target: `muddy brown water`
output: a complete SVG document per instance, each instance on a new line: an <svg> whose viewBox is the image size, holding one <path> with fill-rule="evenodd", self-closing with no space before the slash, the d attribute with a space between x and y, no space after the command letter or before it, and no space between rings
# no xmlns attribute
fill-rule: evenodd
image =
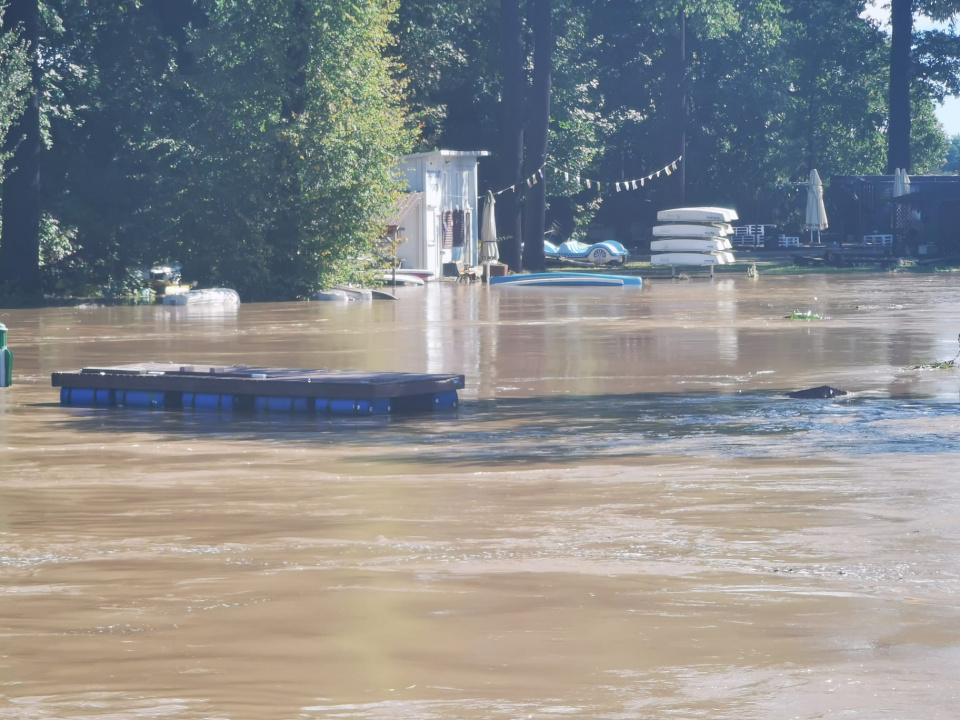
<svg viewBox="0 0 960 720"><path fill-rule="evenodd" d="M889 276L739 277L649 282L642 290L499 288L444 284L399 290L400 302L251 304L229 313L158 307L104 307L0 311L15 358L15 386L0 391L0 719L309 718L956 718L960 680L960 373L914 367L956 357L960 330L960 276ZM457 414L350 420L62 408L49 377L54 371L146 360L466 374ZM783 393L825 383L851 391L836 401L790 401ZM787 320L794 310L819 314L823 320Z"/></svg>

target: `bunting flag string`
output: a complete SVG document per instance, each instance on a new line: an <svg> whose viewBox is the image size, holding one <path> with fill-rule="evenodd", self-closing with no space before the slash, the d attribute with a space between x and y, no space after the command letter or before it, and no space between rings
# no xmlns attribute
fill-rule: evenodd
<svg viewBox="0 0 960 720"><path fill-rule="evenodd" d="M579 186L584 185L588 190L596 187L597 193L602 195L602 187L610 188L611 182L605 182L602 186L600 181L588 178L581 178L579 173L561 168L546 162L531 175L519 183L510 186L493 193L498 196L506 192L516 191L518 186L522 186L525 182L527 188L532 188L545 178L545 170L548 166L553 169L555 174L562 174L566 182L573 182ZM645 187L646 183L659 178L663 174L670 176L672 172L678 169L678 164L682 162L683 156L680 157L660 169L645 176L630 180L623 180L612 183L615 192L620 192L634 190Z"/></svg>
<svg viewBox="0 0 960 720"><path fill-rule="evenodd" d="M539 180L544 178L544 170L548 163L544 163L539 169L520 183L502 189L493 193L496 197L506 192L515 191L518 185L521 185L525 183L527 188L531 188L539 182Z"/></svg>

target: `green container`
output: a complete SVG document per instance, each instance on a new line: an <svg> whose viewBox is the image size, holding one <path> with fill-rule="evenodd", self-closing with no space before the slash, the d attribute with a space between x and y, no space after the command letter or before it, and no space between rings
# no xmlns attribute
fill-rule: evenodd
<svg viewBox="0 0 960 720"><path fill-rule="evenodd" d="M12 383L13 352L6 347L7 327L0 322L0 387L9 387Z"/></svg>

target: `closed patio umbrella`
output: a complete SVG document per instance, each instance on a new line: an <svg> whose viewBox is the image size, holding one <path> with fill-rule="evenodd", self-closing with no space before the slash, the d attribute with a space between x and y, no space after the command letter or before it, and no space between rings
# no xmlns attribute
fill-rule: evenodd
<svg viewBox="0 0 960 720"><path fill-rule="evenodd" d="M919 216L909 205L901 203L893 203L892 230L903 238L914 220L919 220ZM911 190L909 177L905 169L895 169L892 197L897 198L910 194Z"/></svg>
<svg viewBox="0 0 960 720"><path fill-rule="evenodd" d="M488 191L485 201L482 216L480 259L487 269L486 275L489 276L489 264L499 261L499 254L495 214L495 200L492 192Z"/></svg>
<svg viewBox="0 0 960 720"><path fill-rule="evenodd" d="M895 168L893 176L893 182L892 197L899 197L902 193L902 188L900 170L899 168Z"/></svg>
<svg viewBox="0 0 960 720"><path fill-rule="evenodd" d="M816 169L810 171L808 186L808 191L805 221L805 227L811 231L811 245L813 241L813 232L817 232L817 244L820 244L820 231L829 227L823 200L823 185Z"/></svg>

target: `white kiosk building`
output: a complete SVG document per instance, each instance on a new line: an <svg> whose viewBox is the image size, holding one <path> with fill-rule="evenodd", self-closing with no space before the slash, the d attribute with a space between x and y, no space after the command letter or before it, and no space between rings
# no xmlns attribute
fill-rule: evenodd
<svg viewBox="0 0 960 720"><path fill-rule="evenodd" d="M441 150L403 156L401 167L410 190L398 207L395 215L387 220L389 238L398 241L397 258L401 268L429 270L440 278L445 263L462 263L465 268L477 265L479 257L478 228L479 211L477 171L478 158L490 155L488 151L462 151Z"/></svg>

